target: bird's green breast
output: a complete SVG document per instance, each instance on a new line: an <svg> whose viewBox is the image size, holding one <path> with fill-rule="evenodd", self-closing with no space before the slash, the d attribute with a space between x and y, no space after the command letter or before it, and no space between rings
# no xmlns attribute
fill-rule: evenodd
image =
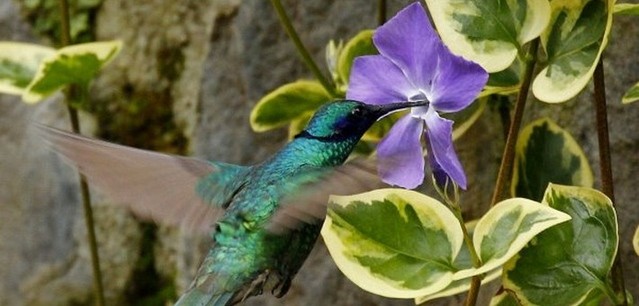
<svg viewBox="0 0 639 306"><path fill-rule="evenodd" d="M292 277L297 271L310 252L318 236L321 224L308 224L297 230L280 235L268 233L265 227L285 196L298 192L308 183L313 181L317 175L335 166L342 164L354 144L341 142L337 144L323 142L316 140L296 139L270 159L259 165L252 168L244 185L234 196L224 216L218 223L217 231L214 235L215 245L211 252L212 265L208 269L217 276L219 281L224 278L228 288L239 285L247 279L255 277L267 269L273 269L286 276Z"/></svg>

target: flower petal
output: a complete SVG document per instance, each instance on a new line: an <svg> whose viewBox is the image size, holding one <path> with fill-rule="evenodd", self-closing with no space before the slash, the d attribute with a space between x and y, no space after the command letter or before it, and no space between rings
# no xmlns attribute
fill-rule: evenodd
<svg viewBox="0 0 639 306"><path fill-rule="evenodd" d="M440 50L438 46L443 44L437 34L432 27L427 17L424 9L418 1L403 9L399 13L377 29L374 34L373 39L375 45L381 54L386 57L398 66L406 75L409 81L413 83L415 87L423 89L428 92L437 67L437 54Z"/></svg>
<svg viewBox="0 0 639 306"><path fill-rule="evenodd" d="M401 118L391 129L384 139L377 146L378 163L379 161L378 170L383 181L389 184L403 187L409 189L417 188L424 180L424 159L420 142L420 138L423 130L424 121L409 115Z"/></svg>
<svg viewBox="0 0 639 306"><path fill-rule="evenodd" d="M419 93L419 90L410 84L402 72L397 66L387 59L379 55L362 56L355 59L351 72L346 98L364 102L370 104L382 104L394 102L406 101L409 97Z"/></svg>
<svg viewBox="0 0 639 306"><path fill-rule="evenodd" d="M438 63L436 76L434 77L429 97L431 104L437 111L444 112L456 112L465 108L473 102L488 80L488 74L482 67L475 63L453 54L443 44L438 47L441 50L437 52L438 56Z"/></svg>
<svg viewBox="0 0 639 306"><path fill-rule="evenodd" d="M425 132L425 141L428 152L429 167L430 167L434 181L438 185L441 190L446 190L446 183L450 181L450 179L448 175L434 158L434 154L432 154L432 146L430 145L430 141L427 132Z"/></svg>
<svg viewBox="0 0 639 306"><path fill-rule="evenodd" d="M466 177L460 162L454 150L452 139L452 131L453 121L441 118L432 107L425 118L427 127L427 134L432 152L429 152L437 163L456 184L463 189L466 189L467 183Z"/></svg>

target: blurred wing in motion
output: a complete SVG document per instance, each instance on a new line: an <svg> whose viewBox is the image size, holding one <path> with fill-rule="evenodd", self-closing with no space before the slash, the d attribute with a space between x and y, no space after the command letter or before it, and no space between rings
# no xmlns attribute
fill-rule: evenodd
<svg viewBox="0 0 639 306"><path fill-rule="evenodd" d="M350 195L384 187L385 185L378 176L375 161L371 160L356 160L320 174L315 182L309 183L303 186L301 190L285 198L267 226L267 230L275 234L282 234L298 228L303 224L319 222L325 218L329 195Z"/></svg>
<svg viewBox="0 0 639 306"><path fill-rule="evenodd" d="M85 137L38 124L38 128L46 141L72 165L76 166L92 185L118 204L124 205L140 218L171 225L178 225L189 231L206 232L212 229L215 221L223 214L225 206L234 192L233 187L240 188L242 184L226 184L236 178L240 179L245 178L249 168L227 164L209 162L197 159L163 154L124 146Z"/></svg>

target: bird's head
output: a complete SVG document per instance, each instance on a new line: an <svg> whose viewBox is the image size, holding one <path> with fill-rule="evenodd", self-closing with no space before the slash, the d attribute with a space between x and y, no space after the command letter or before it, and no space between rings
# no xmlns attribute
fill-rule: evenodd
<svg viewBox="0 0 639 306"><path fill-rule="evenodd" d="M427 101L407 102L403 102L381 105L373 105L351 100L341 100L326 104L319 108L311 119L306 127L297 137L301 137L317 139L327 141L337 141L349 139L359 139L371 126L375 122L382 117L394 111L412 107L426 105Z"/></svg>

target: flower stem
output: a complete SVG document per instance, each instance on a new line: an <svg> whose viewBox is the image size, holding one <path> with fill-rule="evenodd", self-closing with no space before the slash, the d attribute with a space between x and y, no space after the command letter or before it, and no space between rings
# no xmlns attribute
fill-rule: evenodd
<svg viewBox="0 0 639 306"><path fill-rule="evenodd" d="M481 259L476 250L463 218L461 208L459 204L459 191L458 186L454 183L452 183L452 187L453 197L451 198L449 194L450 180L447 180L444 186L439 186L435 178L433 176L433 186L454 214L460 225L462 230L464 241L469 251L473 266L475 268L481 267L482 263ZM483 275L471 278L471 283L478 282L473 286L471 286L471 290L478 291ZM468 304L468 298L466 305L474 305L475 301L473 301L473 304ZM431 150L427 141L427 147L430 152ZM476 300L476 294L474 294Z"/></svg>
<svg viewBox="0 0 639 306"><path fill-rule="evenodd" d="M514 158L515 154L515 146L518 138L525 106L532 78L534 68L536 60L536 56L539 40L535 38L529 47L528 54L525 60L525 65L522 83L517 97L514 112L508 133L495 187L491 202L491 207L503 199L507 183L511 179Z"/></svg>
<svg viewBox="0 0 639 306"><path fill-rule="evenodd" d="M290 39L292 40L297 50L303 61L328 93L333 97L337 97L335 87L329 79L324 76L315 62L310 55L310 54L301 41L290 21L282 5L280 0L270 0L276 12L281 23Z"/></svg>
<svg viewBox="0 0 639 306"><path fill-rule="evenodd" d="M460 207L457 203L454 205L448 205L453 208L453 211L459 222L461 226L462 232L464 237L464 241L469 251L474 268L478 268L481 267L482 263L481 259L477 253L475 248L471 237L464 222Z"/></svg>
<svg viewBox="0 0 639 306"><path fill-rule="evenodd" d="M96 305L100 306L105 305L104 294L96 236L90 194L87 182L84 176L78 172L86 226L93 272L94 287L96 298ZM80 125L77 111L74 106L78 103L84 104L88 98L88 87L71 84L65 91L67 109L69 114L73 132L80 133ZM70 27L69 8L67 0L59 0L59 4L61 17L61 44L63 47L71 44L70 31Z"/></svg>
<svg viewBox="0 0 639 306"><path fill-rule="evenodd" d="M377 19L378 25L382 25L386 22L387 8L387 1L385 0L378 0L377 15Z"/></svg>
<svg viewBox="0 0 639 306"><path fill-rule="evenodd" d="M601 58L597 64L594 74L594 98L599 154L602 188L603 193L607 195L615 204L613 177L611 163L610 144L607 117L605 84L603 66L603 58ZM617 305L628 305L625 288L621 258L621 244L619 244L617 254L612 269L612 285L615 295L619 299L614 303Z"/></svg>

